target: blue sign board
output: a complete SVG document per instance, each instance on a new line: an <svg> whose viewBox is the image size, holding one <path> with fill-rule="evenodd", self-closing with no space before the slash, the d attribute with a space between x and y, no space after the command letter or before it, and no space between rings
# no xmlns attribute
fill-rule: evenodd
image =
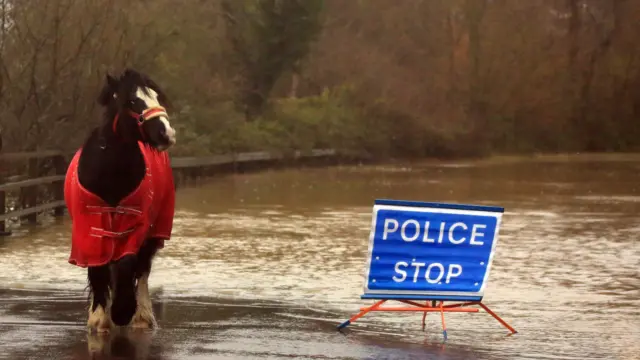
<svg viewBox="0 0 640 360"><path fill-rule="evenodd" d="M490 268L496 247L501 219L504 209L500 207L403 201L395 200L375 200L363 298L446 300L461 300L478 301L482 299Z"/></svg>

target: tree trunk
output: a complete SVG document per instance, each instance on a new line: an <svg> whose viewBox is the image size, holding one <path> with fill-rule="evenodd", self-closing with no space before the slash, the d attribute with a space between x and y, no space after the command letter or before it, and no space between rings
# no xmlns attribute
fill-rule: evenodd
<svg viewBox="0 0 640 360"><path fill-rule="evenodd" d="M300 77L298 72L294 72L292 75L291 82L291 86L289 94L290 99L291 98L297 98L297 95L299 83L299 77Z"/></svg>

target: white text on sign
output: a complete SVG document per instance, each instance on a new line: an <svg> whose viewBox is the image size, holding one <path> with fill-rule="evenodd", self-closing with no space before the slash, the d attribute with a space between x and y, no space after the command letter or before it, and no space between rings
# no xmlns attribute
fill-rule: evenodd
<svg viewBox="0 0 640 360"><path fill-rule="evenodd" d="M410 266L414 268L413 275L413 282L416 283L421 276L421 269L426 266L426 267L422 275L427 282L433 284L440 283L444 276L446 284L450 283L451 279L460 276L462 273L462 266L458 264L449 264L448 268L445 272L445 267L440 263L432 263L428 265L425 263L412 261L411 264L401 261L396 263L395 268L396 275L392 276L395 282L404 282L407 278L407 272L405 269Z"/></svg>
<svg viewBox="0 0 640 360"><path fill-rule="evenodd" d="M469 226L462 222L456 222L452 224L448 224L445 222L441 222L439 228L431 230L429 221L425 221L422 227L419 221L413 219L409 219L400 224L397 219L386 218L384 224L383 240L387 240L389 234L397 232L399 229L402 240L406 242L412 242L420 239L425 243L441 243L446 239L452 244L459 245L468 240L470 245L479 246L485 245L483 241L478 239L484 237L482 230L486 229L486 225L482 224L473 224L471 228L471 234L469 239L465 236L454 238L454 231L459 228L464 231L468 230ZM429 237L430 233L434 233L437 232L437 238L433 238Z"/></svg>

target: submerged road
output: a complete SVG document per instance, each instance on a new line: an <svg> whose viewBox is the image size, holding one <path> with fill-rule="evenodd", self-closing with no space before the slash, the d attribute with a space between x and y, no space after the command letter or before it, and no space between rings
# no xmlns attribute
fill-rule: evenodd
<svg viewBox="0 0 640 360"><path fill-rule="evenodd" d="M450 350L442 343L442 337L437 327L419 343L397 335L385 334L383 328L340 333L335 330L336 322L340 320L339 314L322 313L288 304L267 304L259 302L228 302L205 298L165 298L160 294L154 295L155 309L161 327L153 332L120 329L108 335L89 334L85 328L85 298L76 292L23 291L14 290L0 292L0 359L260 359L334 359L423 358L428 354L437 359L469 359L481 354L478 350L459 345ZM419 321L413 326L419 330Z"/></svg>
<svg viewBox="0 0 640 360"><path fill-rule="evenodd" d="M48 220L46 226L18 228L11 237L0 239L0 359L581 359L640 360L640 227L637 216L640 210L640 166L637 160L623 156L608 160L520 160L453 163L426 162L375 166L275 171L213 178L201 186L179 190L174 235L155 261L149 283L160 328L151 333L125 331L103 336L89 336L86 331L86 271L68 264L69 219ZM421 314L377 313L365 316L341 334L334 327L371 301L360 301L371 220L371 208L374 198L406 199L500 205L506 208L490 278L486 290L485 302L520 332L513 337L488 314L447 314L448 341L443 345L439 316L428 315L425 332L420 327Z"/></svg>

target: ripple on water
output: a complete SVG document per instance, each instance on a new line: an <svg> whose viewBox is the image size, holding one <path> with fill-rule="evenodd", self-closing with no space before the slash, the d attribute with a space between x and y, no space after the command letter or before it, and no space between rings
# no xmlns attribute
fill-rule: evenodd
<svg viewBox="0 0 640 360"><path fill-rule="evenodd" d="M635 203L640 202L640 196L630 196L632 195L625 196L603 195L592 195L582 196L574 196L578 200L582 200L601 203L615 203L628 202Z"/></svg>

